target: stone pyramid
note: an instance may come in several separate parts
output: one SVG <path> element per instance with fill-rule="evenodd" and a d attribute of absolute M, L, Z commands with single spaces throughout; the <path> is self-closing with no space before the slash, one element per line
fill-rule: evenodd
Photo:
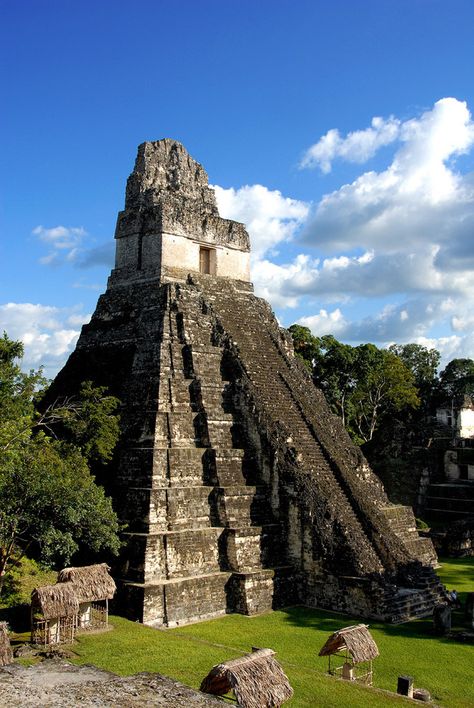
<path fill-rule="evenodd" d="M 116 231 L 116 264 L 90 323 L 84 326 L 76 349 L 52 385 L 52 396 L 73 394 L 84 379 L 107 387 L 122 400 L 122 437 L 106 485 L 125 528 L 125 549 L 115 570 L 123 611 L 130 617 L 154 626 L 174 626 L 232 612 L 254 614 L 289 605 L 304 604 L 397 622 L 430 612 L 442 589 L 433 569 L 437 559 L 430 540 L 418 537 L 411 508 L 391 505 L 380 482 L 296 357 L 288 333 L 280 328 L 267 302 L 254 296 L 249 267 L 250 240 L 243 224 L 221 218 L 205 170 L 175 141 L 166 139 L 142 144 L 127 184 L 125 210 L 119 213 Z"/>

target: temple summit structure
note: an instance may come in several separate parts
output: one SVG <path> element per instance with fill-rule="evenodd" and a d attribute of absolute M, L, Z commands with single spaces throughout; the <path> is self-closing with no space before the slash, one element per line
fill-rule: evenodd
<path fill-rule="evenodd" d="M 268 303 L 253 294 L 249 268 L 250 242 L 243 224 L 221 218 L 205 171 L 176 140 L 142 143 L 126 189 L 125 209 L 118 216 L 116 232 L 116 264 L 90 323 L 83 326 L 77 347 L 53 383 L 50 396 L 73 395 L 85 379 L 106 387 L 121 400 L 121 438 L 106 485 L 122 522 L 126 524 L 126 545 L 114 573 L 124 611 L 129 617 L 154 626 L 175 626 L 232 612 L 253 614 L 284 606 L 302 604 L 397 622 L 430 613 L 443 588 L 433 570 L 437 560 L 430 540 L 418 536 L 411 508 L 391 505 L 381 484 L 293 352 L 291 337 L 278 324 Z"/>

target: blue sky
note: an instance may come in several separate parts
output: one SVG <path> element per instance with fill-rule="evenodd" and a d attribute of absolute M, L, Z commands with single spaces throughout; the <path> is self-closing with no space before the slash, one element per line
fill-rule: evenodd
<path fill-rule="evenodd" d="M 284 326 L 300 320 L 318 334 L 331 332 L 344 341 L 385 343 L 416 341 L 441 349 L 445 361 L 455 356 L 474 356 L 472 269 L 474 265 L 474 128 L 473 124 L 474 4 L 469 0 L 292 0 L 160 0 L 129 3 L 56 0 L 1 0 L 2 139 L 0 215 L 0 327 L 26 343 L 25 366 L 45 365 L 50 376 L 60 367 L 75 344 L 82 323 L 90 316 L 110 270 L 116 214 L 123 205 L 125 183 L 140 142 L 167 137 L 178 139 L 207 170 L 223 215 L 247 222 L 253 245 L 253 277 L 257 292 L 269 299 Z"/>

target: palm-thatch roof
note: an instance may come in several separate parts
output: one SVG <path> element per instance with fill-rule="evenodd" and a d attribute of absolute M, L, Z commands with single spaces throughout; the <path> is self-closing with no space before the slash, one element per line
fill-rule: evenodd
<path fill-rule="evenodd" d="M 320 651 L 318 656 L 327 656 L 347 649 L 355 663 L 372 660 L 379 655 L 378 648 L 369 631 L 367 625 L 363 624 L 346 627 L 332 634 L 328 639 Z"/>
<path fill-rule="evenodd" d="M 275 652 L 270 649 L 260 649 L 243 657 L 216 665 L 204 679 L 201 684 L 200 691 L 216 695 L 223 695 L 233 690 L 238 705 L 242 708 L 275 708 L 281 705 L 293 695 L 293 690 L 286 675 L 274 657 Z"/>
<path fill-rule="evenodd" d="M 8 626 L 6 622 L 0 622 L 0 666 L 5 666 L 13 662 L 13 656 L 8 633 Z"/>
<path fill-rule="evenodd" d="M 32 612 L 40 612 L 46 620 L 56 619 L 62 617 L 71 617 L 77 614 L 79 610 L 79 602 L 72 583 L 64 583 L 60 584 L 42 586 L 34 589 L 31 595 Z"/>
<path fill-rule="evenodd" d="M 112 598 L 116 590 L 115 582 L 109 574 L 110 567 L 105 563 L 79 567 L 72 567 L 61 570 L 58 575 L 58 584 L 67 583 L 69 582 L 73 584 L 78 600 L 82 603 L 103 600 Z"/>

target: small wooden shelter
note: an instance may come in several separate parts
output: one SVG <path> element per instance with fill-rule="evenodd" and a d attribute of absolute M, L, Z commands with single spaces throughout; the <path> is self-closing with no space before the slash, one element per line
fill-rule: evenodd
<path fill-rule="evenodd" d="M 71 583 L 79 603 L 78 620 L 78 629 L 94 629 L 105 627 L 108 622 L 108 600 L 113 598 L 117 586 L 109 573 L 110 569 L 106 562 L 89 566 L 65 568 L 58 573 L 58 585 Z"/>
<path fill-rule="evenodd" d="M 199 689 L 203 692 L 221 696 L 233 691 L 238 706 L 242 708 L 278 708 L 287 700 L 292 697 L 293 692 L 288 679 L 278 662 L 274 658 L 275 652 L 269 648 L 257 650 L 240 658 L 216 665 L 204 679 Z"/>
<path fill-rule="evenodd" d="M 10 643 L 8 631 L 8 626 L 6 622 L 0 622 L 0 666 L 5 666 L 13 662 L 13 655 Z"/>
<path fill-rule="evenodd" d="M 359 624 L 352 626 L 346 627 L 332 634 L 319 652 L 319 656 L 328 656 L 329 662 L 328 673 L 350 680 L 354 680 L 372 686 L 373 673 L 372 660 L 379 655 L 378 648 L 368 629 L 368 625 Z M 331 664 L 331 657 L 336 657 L 336 661 L 344 660 L 342 665 L 335 665 L 334 659 Z"/>
<path fill-rule="evenodd" d="M 65 583 L 61 584 L 49 585 L 36 588 L 31 593 L 31 643 L 47 645 L 61 643 L 69 643 L 73 641 L 75 635 L 79 605 L 72 583 Z"/>

